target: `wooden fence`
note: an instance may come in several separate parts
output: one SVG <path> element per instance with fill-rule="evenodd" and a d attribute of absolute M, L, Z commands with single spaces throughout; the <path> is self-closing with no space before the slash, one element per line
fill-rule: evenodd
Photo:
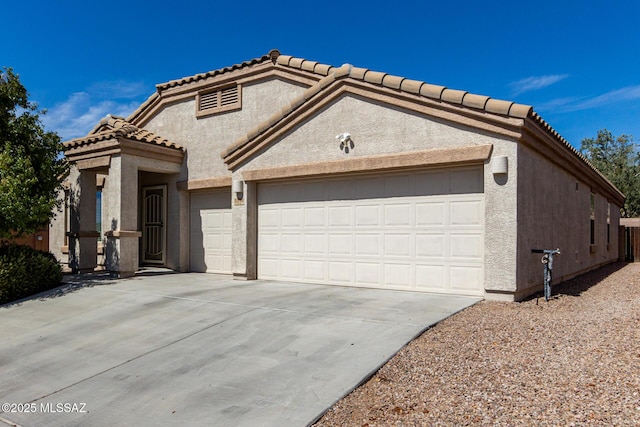
<path fill-rule="evenodd" d="M 49 251 L 49 231 L 47 226 L 37 232 L 19 239 L 14 239 L 10 241 L 17 244 L 25 245 L 29 246 L 35 249 L 43 251 Z"/>
<path fill-rule="evenodd" d="M 640 262 L 640 218 L 621 218 L 620 221 L 621 228 L 624 228 L 624 232 L 622 233 L 624 245 L 624 260 L 628 262 Z"/>

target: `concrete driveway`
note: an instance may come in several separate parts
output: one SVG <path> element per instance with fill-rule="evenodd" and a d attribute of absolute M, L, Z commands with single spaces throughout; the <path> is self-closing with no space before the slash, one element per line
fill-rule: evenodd
<path fill-rule="evenodd" d="M 138 276 L 120 281 L 98 276 L 72 277 L 66 286 L 38 298 L 0 307 L 0 401 L 3 405 L 0 419 L 10 425 L 33 426 L 211 426 L 304 426 L 316 420 L 330 406 L 354 388 L 427 327 L 478 301 L 478 298 L 264 281 L 234 281 L 226 276 L 193 273 Z"/>

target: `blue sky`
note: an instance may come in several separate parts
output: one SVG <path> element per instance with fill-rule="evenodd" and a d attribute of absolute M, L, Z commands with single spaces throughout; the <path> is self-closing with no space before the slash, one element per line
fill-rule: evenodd
<path fill-rule="evenodd" d="M 0 66 L 12 67 L 37 103 L 49 113 L 43 118 L 47 129 L 58 132 L 63 140 L 85 135 L 106 113 L 126 116 L 154 92 L 156 84 L 238 63 L 266 54 L 272 47 L 291 55 L 338 66 L 344 63 L 534 106 L 535 110 L 576 148 L 584 137 L 595 137 L 597 129 L 608 128 L 614 135 L 631 134 L 640 141 L 640 1 L 546 1 L 527 2 L 505 1 L 339 1 L 311 2 L 293 1 L 195 2 L 115 0 L 109 2 L 25 0 L 4 3 L 0 12 L 0 27 L 5 38 L 0 47 Z"/>

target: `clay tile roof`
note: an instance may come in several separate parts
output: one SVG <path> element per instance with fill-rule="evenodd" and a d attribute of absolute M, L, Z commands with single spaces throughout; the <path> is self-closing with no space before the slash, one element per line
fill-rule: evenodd
<path fill-rule="evenodd" d="M 274 63 L 281 63 L 287 60 L 287 57 L 283 57 L 277 49 L 273 49 L 266 54 L 258 58 L 255 58 L 241 63 L 215 70 L 179 79 L 156 85 L 157 90 L 160 91 L 202 80 L 211 77 L 215 76 L 254 65 L 270 61 Z M 282 64 L 286 66 L 290 64 Z"/>
<path fill-rule="evenodd" d="M 532 106 L 494 99 L 487 96 L 472 94 L 465 91 L 450 89 L 446 87 L 409 79 L 346 64 L 338 68 L 332 66 L 287 55 L 282 55 L 279 51 L 275 50 L 261 58 L 227 68 L 235 69 L 241 66 L 246 66 L 270 58 L 276 66 L 288 67 L 312 72 L 325 77 L 309 88 L 301 95 L 270 117 L 267 122 L 260 124 L 225 149 L 222 153 L 223 158 L 229 155 L 294 111 L 301 105 L 338 79 L 348 78 L 395 90 L 425 97 L 437 101 L 509 117 L 526 119 L 533 111 Z"/>
<path fill-rule="evenodd" d="M 364 68 L 356 67 L 346 64 L 338 68 L 292 56 L 279 54 L 275 63 L 279 65 L 313 72 L 325 76 L 333 75 L 335 79 L 344 78 L 349 78 L 400 91 L 422 96 L 442 102 L 462 106 L 495 114 L 518 118 L 527 118 L 533 111 L 531 106 L 519 104 L 507 101 L 498 100 L 487 96 L 474 94 L 464 91 L 451 89 L 446 87 L 408 79 Z"/>
<path fill-rule="evenodd" d="M 68 149 L 98 142 L 114 138 L 125 138 L 131 140 L 157 145 L 184 151 L 184 148 L 166 139 L 144 129 L 138 127 L 132 124 L 123 118 L 107 115 L 94 130 L 87 136 L 64 142 L 64 146 Z"/>

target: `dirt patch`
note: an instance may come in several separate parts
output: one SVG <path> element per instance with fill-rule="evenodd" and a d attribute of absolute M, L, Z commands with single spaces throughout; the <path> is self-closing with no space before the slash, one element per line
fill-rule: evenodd
<path fill-rule="evenodd" d="M 316 426 L 379 426 L 402 425 L 454 426 L 469 425 L 640 425 L 640 263 L 611 265 L 579 277 L 554 288 L 550 302 L 535 298 L 519 303 L 482 302 L 436 325 L 404 348 L 366 383 L 339 402 L 320 419 Z"/>

